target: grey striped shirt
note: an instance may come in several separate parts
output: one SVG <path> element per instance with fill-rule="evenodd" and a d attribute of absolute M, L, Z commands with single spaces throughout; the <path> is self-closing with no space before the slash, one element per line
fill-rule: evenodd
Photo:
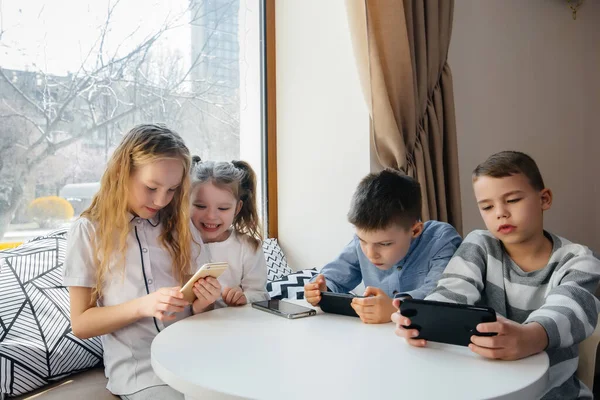
<path fill-rule="evenodd" d="M 537 322 L 545 328 L 549 341 L 546 351 L 550 359 L 549 385 L 543 399 L 592 398 L 590 390 L 574 376 L 578 365 L 578 344 L 591 335 L 595 328 L 600 310 L 600 303 L 594 294 L 600 280 L 600 262 L 587 247 L 572 243 L 565 239 L 546 232 L 546 236 L 552 240 L 553 248 L 549 262 L 543 269 L 525 273 L 506 253 L 501 242 L 488 231 L 477 230 L 467 236 L 449 263 L 436 289 L 425 299 L 448 302 L 484 305 L 494 308 L 497 313 L 519 323 Z"/>

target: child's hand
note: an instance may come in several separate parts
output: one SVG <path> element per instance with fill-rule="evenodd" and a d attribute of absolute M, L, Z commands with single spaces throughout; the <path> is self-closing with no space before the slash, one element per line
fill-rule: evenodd
<path fill-rule="evenodd" d="M 542 351 L 548 346 L 548 336 L 543 326 L 537 323 L 520 324 L 500 316 L 498 316 L 496 322 L 492 322 L 479 324 L 476 328 L 479 333 L 487 333 L 496 332 L 497 336 L 482 336 L 472 335 L 469 348 L 474 352 L 484 357 L 493 359 L 514 360 L 524 358 Z"/>
<path fill-rule="evenodd" d="M 197 298 L 193 304 L 193 312 L 198 313 L 205 311 L 207 307 L 211 306 L 221 295 L 221 286 L 217 279 L 210 277 L 201 278 L 194 284 L 193 291 Z"/>
<path fill-rule="evenodd" d="M 315 281 L 311 283 L 307 283 L 304 287 L 304 295 L 307 302 L 308 302 L 313 306 L 317 306 L 321 299 L 321 294 L 320 296 L 321 291 L 326 292 L 327 288 L 324 276 L 320 273 L 315 280 Z"/>
<path fill-rule="evenodd" d="M 153 317 L 162 321 L 168 321 L 173 319 L 176 317 L 174 313 L 184 311 L 185 306 L 189 305 L 189 302 L 183 299 L 183 294 L 179 292 L 180 287 L 166 287 L 158 290 L 145 296 L 140 298 L 139 313 L 140 317 Z"/>
<path fill-rule="evenodd" d="M 407 343 L 413 346 L 420 347 L 424 347 L 426 344 L 426 340 L 422 339 L 412 339 L 418 335 L 419 331 L 415 329 L 407 329 L 403 326 L 409 326 L 411 323 L 410 319 L 404 316 L 399 313 L 400 303 L 400 299 L 393 299 L 393 307 L 399 311 L 394 313 L 391 316 L 392 322 L 396 323 L 396 327 L 395 334 L 406 339 Z"/>
<path fill-rule="evenodd" d="M 352 308 L 356 311 L 360 318 L 365 323 L 369 323 L 373 324 L 390 322 L 390 316 L 395 310 L 392 304 L 392 299 L 390 298 L 380 289 L 372 287 L 367 287 L 364 293 L 365 298 L 353 298 L 351 304 Z"/>
<path fill-rule="evenodd" d="M 240 287 L 229 288 L 231 287 L 224 287 L 222 294 L 223 301 L 229 306 L 239 306 L 247 304 L 247 298 Z"/>

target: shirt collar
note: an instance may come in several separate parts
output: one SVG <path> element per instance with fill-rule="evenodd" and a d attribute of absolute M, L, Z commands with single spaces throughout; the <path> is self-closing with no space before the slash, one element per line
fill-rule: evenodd
<path fill-rule="evenodd" d="M 150 219 L 145 219 L 139 218 L 143 221 L 147 221 L 154 227 L 158 226 L 158 225 L 160 221 L 159 214 L 160 212 Z M 127 215 L 129 219 L 130 224 L 131 223 L 135 221 L 137 217 L 130 212 L 127 212 Z"/>

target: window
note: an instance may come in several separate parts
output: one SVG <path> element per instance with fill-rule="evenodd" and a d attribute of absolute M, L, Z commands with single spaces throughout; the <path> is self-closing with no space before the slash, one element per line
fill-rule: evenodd
<path fill-rule="evenodd" d="M 183 136 L 192 153 L 206 160 L 226 160 L 241 159 L 249 161 L 259 176 L 259 204 L 264 203 L 262 193 L 266 191 L 263 150 L 266 129 L 263 123 L 263 91 L 261 39 L 264 7 L 260 0 L 178 0 L 155 2 L 139 0 L 66 0 L 59 2 L 4 0 L 1 5 L 0 124 L 0 242 L 19 242 L 44 233 L 56 227 L 67 225 L 87 207 L 96 191 L 107 160 L 125 132 L 134 125 L 143 122 L 164 122 Z"/>

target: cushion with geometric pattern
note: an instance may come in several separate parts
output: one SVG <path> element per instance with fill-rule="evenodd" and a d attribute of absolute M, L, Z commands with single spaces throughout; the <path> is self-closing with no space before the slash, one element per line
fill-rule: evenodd
<path fill-rule="evenodd" d="M 263 250 L 267 266 L 267 281 L 273 281 L 278 280 L 293 272 L 291 268 L 289 267 L 285 256 L 276 239 L 265 239 L 263 242 Z"/>
<path fill-rule="evenodd" d="M 0 252 L 0 393 L 9 396 L 16 396 L 28 392 L 69 375 L 95 366 L 102 362 L 102 347 L 99 337 L 83 340 L 74 336 L 71 330 L 68 289 L 62 285 L 62 272 L 66 246 L 66 228 L 34 239 L 15 248 Z"/>
<path fill-rule="evenodd" d="M 304 286 L 313 276 L 317 275 L 318 271 L 315 268 L 311 269 L 307 269 L 289 274 L 278 280 L 267 283 L 267 290 L 272 299 L 304 299 Z"/>

